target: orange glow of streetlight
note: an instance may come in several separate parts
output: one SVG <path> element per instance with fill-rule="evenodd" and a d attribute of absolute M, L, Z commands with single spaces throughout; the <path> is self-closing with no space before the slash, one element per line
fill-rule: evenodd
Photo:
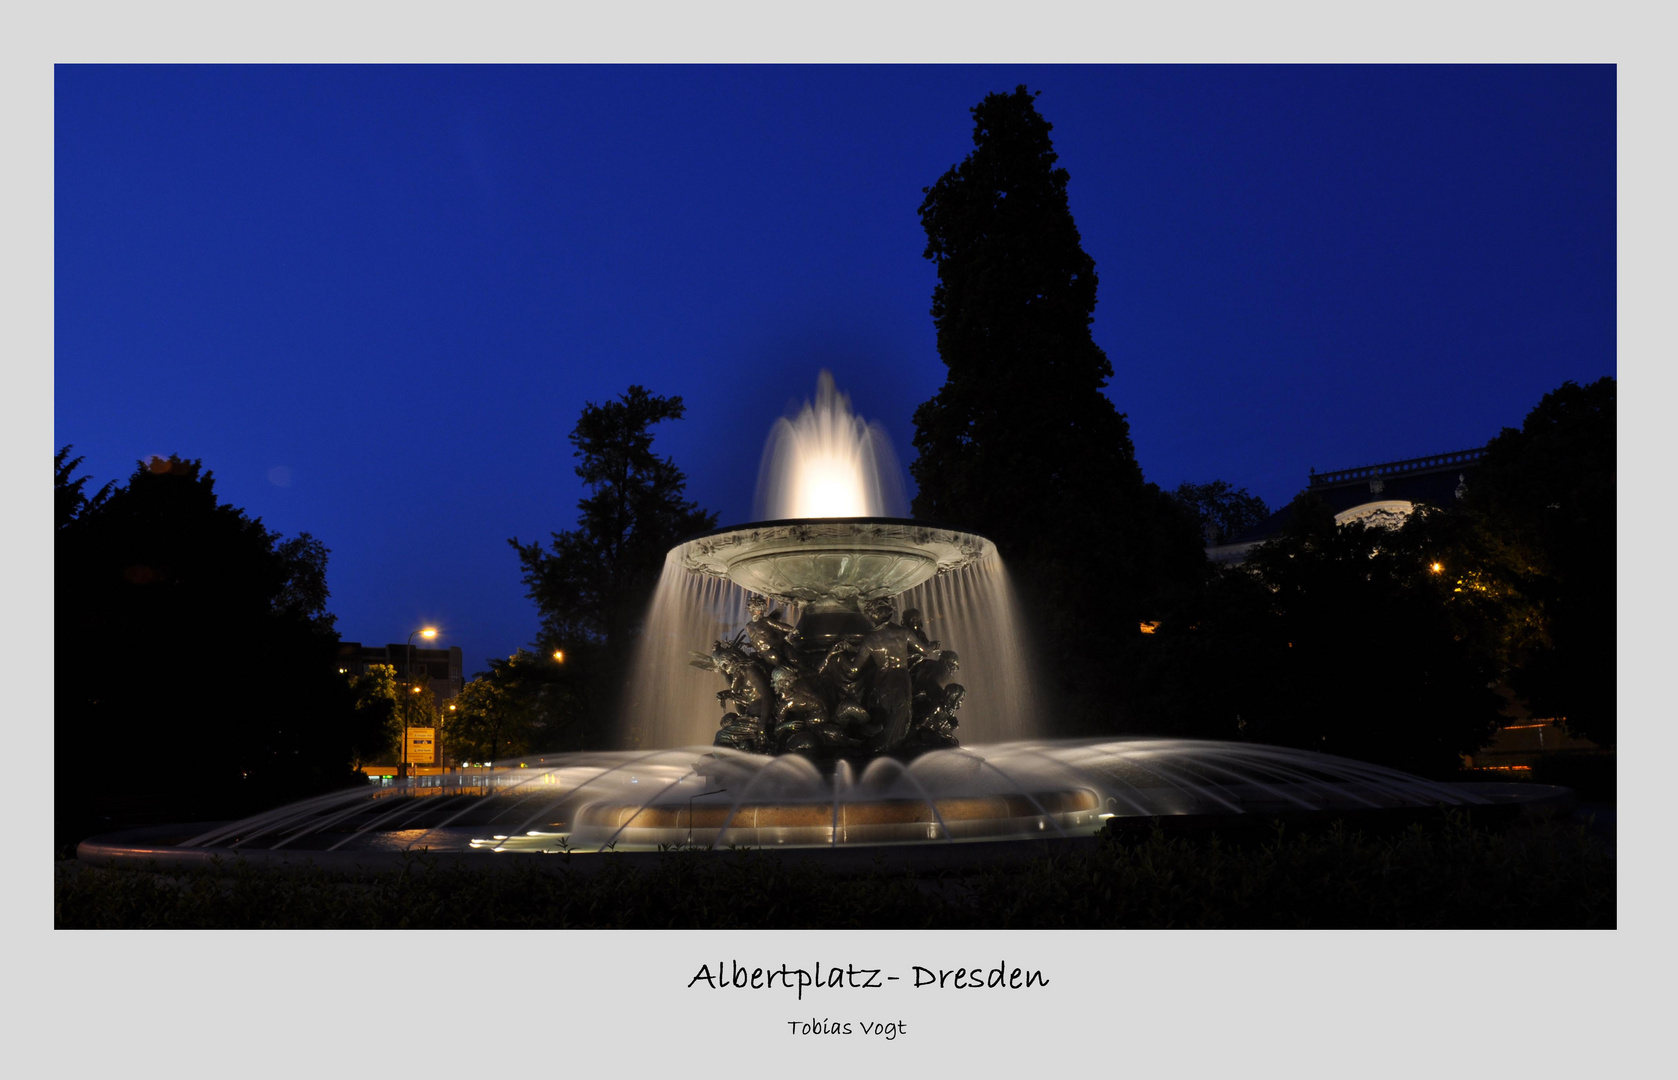
<path fill-rule="evenodd" d="M 419 636 L 428 640 L 433 639 L 437 636 L 438 630 L 434 627 L 426 626 L 419 631 Z"/>
<path fill-rule="evenodd" d="M 552 653 L 553 657 L 556 662 L 563 663 L 564 659 L 564 654 L 563 650 L 557 649 Z"/>
<path fill-rule="evenodd" d="M 1443 569 L 1442 563 L 1436 562 L 1431 563 L 1429 568 L 1432 573 L 1437 574 L 1442 573 Z"/>

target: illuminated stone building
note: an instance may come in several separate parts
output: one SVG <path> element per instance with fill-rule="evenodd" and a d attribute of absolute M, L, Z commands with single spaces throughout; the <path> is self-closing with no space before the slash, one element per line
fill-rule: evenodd
<path fill-rule="evenodd" d="M 1311 471 L 1305 492 L 1321 498 L 1334 512 L 1337 523 L 1356 521 L 1396 528 L 1419 504 L 1447 507 L 1466 492 L 1484 451 L 1479 448 L 1323 473 Z M 1281 534 L 1295 513 L 1290 503 L 1250 530 L 1207 547 L 1207 558 L 1218 564 L 1242 563 L 1253 548 Z"/>
<path fill-rule="evenodd" d="M 464 684 L 462 650 L 457 645 L 445 648 L 415 646 L 412 651 L 413 675 L 416 682 L 427 681 L 434 692 L 438 706 L 443 707 L 459 693 Z M 339 644 L 339 670 L 347 674 L 362 674 L 371 664 L 383 664 L 393 667 L 400 682 L 408 677 L 408 646 L 400 643 L 372 646 L 346 641 Z"/>

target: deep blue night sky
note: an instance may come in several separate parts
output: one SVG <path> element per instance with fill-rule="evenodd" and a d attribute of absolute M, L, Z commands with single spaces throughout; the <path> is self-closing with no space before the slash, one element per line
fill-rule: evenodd
<path fill-rule="evenodd" d="M 884 422 L 905 465 L 913 458 L 911 412 L 943 382 L 928 305 L 935 280 L 916 213 L 922 192 L 972 147 L 969 108 L 986 93 L 1028 84 L 1051 123 L 1083 241 L 1101 276 L 1094 332 L 1117 371 L 1108 393 L 1129 419 L 1144 475 L 1163 486 L 1222 478 L 1280 505 L 1320 470 L 1471 447 L 1520 420 L 1548 389 L 1615 373 L 1615 73 L 1612 67 L 77 67 L 56 72 L 55 443 L 73 443 L 97 486 L 154 453 L 202 458 L 226 499 L 286 535 L 308 530 L 331 547 L 331 607 L 347 640 L 400 641 L 425 620 L 465 650 L 468 673 L 530 641 L 537 624 L 506 538 L 534 539 L 573 526 L 580 490 L 566 436 L 584 402 L 608 400 L 633 382 L 686 399 L 687 419 L 658 429 L 657 446 L 689 474 L 689 494 L 727 523 L 747 519 L 769 425 L 829 367 L 863 416 Z"/>

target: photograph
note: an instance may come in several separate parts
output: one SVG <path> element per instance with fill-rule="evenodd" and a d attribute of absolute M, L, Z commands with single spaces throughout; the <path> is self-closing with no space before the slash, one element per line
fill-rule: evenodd
<path fill-rule="evenodd" d="M 674 62 L 650 50 L 605 62 L 372 62 L 305 50 L 284 62 L 113 62 L 99 48 L 52 57 L 49 263 L 43 263 L 54 475 L 49 613 L 52 941 L 109 1016 L 158 970 L 177 973 L 144 1016 L 241 1014 L 213 988 L 225 976 L 365 1072 L 391 1052 L 357 1034 L 354 985 L 464 995 L 470 1020 L 503 977 L 511 1039 L 530 1039 L 551 1012 L 592 1030 L 630 1010 L 820 1057 L 819 1076 L 865 1062 L 1039 1065 L 1033 1032 L 1061 1022 L 1080 1052 L 1133 1036 L 1157 1066 L 1209 1015 L 1268 1048 L 1293 1045 L 1265 981 L 1353 1041 L 1381 1028 L 1342 992 L 1385 969 L 1376 998 L 1411 1025 L 1465 1014 L 1478 999 L 1459 974 L 1572 980 L 1619 935 L 1617 491 L 1622 70 L 1612 62 Z M 1461 1039 L 1492 1038 L 1520 1009 L 1504 1002 Z M 386 1001 L 364 1019 L 412 1026 L 415 1010 Z M 1306 1075 L 1331 1075 L 1329 1050 L 1299 1051 Z"/>

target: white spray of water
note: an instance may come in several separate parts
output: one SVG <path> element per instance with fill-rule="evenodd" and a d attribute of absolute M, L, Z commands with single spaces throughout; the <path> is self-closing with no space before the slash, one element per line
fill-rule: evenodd
<path fill-rule="evenodd" d="M 711 744 L 723 711 L 715 693 L 725 685 L 716 673 L 690 666 L 691 653 L 709 654 L 715 641 L 729 638 L 746 623 L 745 591 L 727 580 L 691 574 L 673 556 L 667 558 L 650 606 L 646 628 L 631 670 L 620 721 L 623 749 L 649 749 Z"/>
<path fill-rule="evenodd" d="M 967 688 L 958 715 L 960 722 L 956 734 L 964 744 L 997 742 L 1032 737 L 1040 730 L 1036 720 L 1037 700 L 1032 689 L 1031 657 L 1014 592 L 1002 560 L 995 554 L 959 571 L 935 577 L 897 597 L 898 613 L 911 608 L 921 611 L 927 636 L 959 656 L 959 668 L 952 679 Z"/>
<path fill-rule="evenodd" d="M 645 633 L 633 663 L 620 724 L 624 748 L 643 749 L 710 745 L 724 710 L 715 694 L 724 686 L 717 673 L 690 666 L 691 653 L 709 653 L 715 641 L 730 638 L 746 624 L 745 591 L 729 581 L 686 572 L 672 554 L 666 561 L 650 607 Z M 896 598 L 898 615 L 912 607 L 922 612 L 927 635 L 961 657 L 954 679 L 967 689 L 959 714 L 958 736 L 965 744 L 1031 737 L 1037 730 L 1029 655 L 1015 597 L 1000 556 L 993 555 L 958 571 L 938 576 Z M 759 520 L 816 517 L 902 517 L 907 508 L 897 464 L 884 429 L 852 414 L 848 397 L 837 392 L 830 372 L 820 372 L 816 397 L 791 418 L 777 419 L 770 433 L 760 469 L 756 510 Z M 783 619 L 797 623 L 798 609 L 783 609 Z"/>
<path fill-rule="evenodd" d="M 908 511 L 897 463 L 883 425 L 867 422 L 851 413 L 849 397 L 837 391 L 832 374 L 824 368 L 819 375 L 815 402 L 806 401 L 795 417 L 778 419 L 773 425 L 762 457 L 755 507 L 757 520 L 844 517 L 904 517 Z"/>

